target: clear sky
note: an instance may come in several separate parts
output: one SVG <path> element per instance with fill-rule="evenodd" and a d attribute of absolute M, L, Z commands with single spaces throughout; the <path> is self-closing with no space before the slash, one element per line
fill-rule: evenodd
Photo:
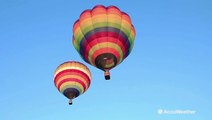
<path fill-rule="evenodd" d="M 210 0 L 137 0 L 126 1 L 120 0 L 100 0 L 86 1 L 79 0 L 75 1 L 67 0 L 0 0 L 0 7 L 0 79 L 1 83 L 0 92 L 0 120 L 211 120 L 212 100 L 212 30 L 212 1 Z M 134 47 L 131 54 L 118 66 L 111 71 L 111 81 L 104 81 L 103 72 L 84 62 L 77 53 L 72 44 L 72 28 L 73 24 L 83 10 L 89 9 L 98 4 L 107 5 L 114 5 L 130 15 L 137 32 Z M 90 68 L 93 76 L 92 83 L 88 91 L 74 100 L 74 104 L 69 106 L 68 101 L 63 95 L 58 92 L 53 83 L 53 75 L 56 68 L 59 64 L 69 60 L 74 60 L 82 62 Z M 197 112 L 194 114 L 158 114 L 159 109 L 166 110 L 192 110 Z"/>

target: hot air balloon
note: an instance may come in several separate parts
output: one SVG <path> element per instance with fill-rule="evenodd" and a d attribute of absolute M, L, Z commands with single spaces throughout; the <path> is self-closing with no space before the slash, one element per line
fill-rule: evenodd
<path fill-rule="evenodd" d="M 59 92 L 61 93 L 69 99 L 69 103 L 71 106 L 72 102 L 72 98 L 73 99 L 84 93 L 89 88 L 91 81 L 91 74 L 88 68 L 83 64 L 79 62 L 73 61 L 70 61 L 66 62 L 57 67 L 57 68 L 54 74 L 54 83 Z"/>
<path fill-rule="evenodd" d="M 131 22 L 129 15 L 123 12 L 118 8 L 114 6 L 110 6 L 106 7 L 101 5 L 96 5 L 93 9 L 89 9 L 82 12 L 78 20 L 74 23 L 73 28 L 73 44 L 75 48 L 83 59 L 83 60 L 92 65 L 104 71 L 106 80 L 110 79 L 110 75 L 109 70 L 113 68 L 119 64 L 129 55 L 132 50 L 134 43 L 135 35 L 135 31 L 134 27 Z"/>

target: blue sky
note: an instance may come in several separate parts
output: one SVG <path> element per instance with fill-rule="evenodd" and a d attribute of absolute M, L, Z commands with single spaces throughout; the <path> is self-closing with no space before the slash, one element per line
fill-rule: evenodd
<path fill-rule="evenodd" d="M 212 98 L 211 94 L 212 88 L 212 53 L 211 55 L 212 47 L 212 2 L 209 0 L 178 0 L 174 1 L 166 0 L 162 1 L 152 0 L 145 1 L 141 0 L 134 1 L 108 0 L 79 1 L 61 0 L 0 0 L 0 53 L 1 57 L 0 62 L 0 78 L 1 82 L 0 93 L 0 120 L 57 120 L 68 119 L 83 120 L 87 119 L 100 120 L 195 120 L 211 120 Z M 114 5 L 129 14 L 136 29 L 136 36 L 134 48 L 132 52 L 123 63 L 118 66 L 111 71 L 111 81 L 104 81 L 103 72 L 84 62 L 77 53 L 72 44 L 72 28 L 73 24 L 83 10 L 89 9 L 98 4 L 107 5 Z M 93 77 L 92 83 L 89 89 L 86 93 L 74 100 L 73 106 L 68 106 L 68 101 L 63 95 L 58 92 L 53 83 L 53 75 L 55 70 L 58 65 L 69 60 L 75 60 L 86 64 L 91 70 Z M 196 114 L 157 114 L 158 109 L 169 110 L 195 110 Z"/>

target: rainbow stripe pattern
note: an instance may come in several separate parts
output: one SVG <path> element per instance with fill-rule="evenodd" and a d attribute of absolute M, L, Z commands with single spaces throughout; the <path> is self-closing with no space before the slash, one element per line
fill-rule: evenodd
<path fill-rule="evenodd" d="M 91 74 L 88 68 L 83 64 L 79 62 L 73 61 L 70 61 L 66 62 L 57 67 L 57 68 L 54 75 L 54 83 L 56 87 L 59 91 L 61 93 L 65 96 L 70 99 L 73 99 L 84 93 L 89 87 L 91 82 Z"/>
<path fill-rule="evenodd" d="M 123 12 L 118 8 L 114 6 L 110 6 L 106 7 L 101 5 L 96 5 L 93 9 L 89 9 L 82 12 L 78 20 L 74 23 L 73 28 L 73 44 L 75 48 L 84 60 L 85 61 L 90 64 L 98 68 L 103 70 L 107 70 L 111 69 L 122 62 L 130 53 L 133 47 L 134 43 L 135 35 L 135 31 L 134 27 L 131 22 L 129 15 Z"/>

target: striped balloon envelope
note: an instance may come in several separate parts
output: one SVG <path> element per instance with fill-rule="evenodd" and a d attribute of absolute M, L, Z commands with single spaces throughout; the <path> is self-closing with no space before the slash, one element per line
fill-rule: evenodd
<path fill-rule="evenodd" d="M 57 68 L 54 74 L 54 83 L 59 92 L 61 93 L 69 99 L 70 99 L 69 104 L 72 104 L 72 99 L 73 99 L 84 93 L 89 88 L 91 81 L 91 73 L 89 69 L 83 64 L 79 62 L 73 61 L 70 61 L 66 62 L 57 67 Z"/>
<path fill-rule="evenodd" d="M 73 44 L 75 48 L 83 59 L 83 60 L 92 65 L 104 71 L 105 71 L 105 79 L 110 79 L 110 75 L 109 70 L 113 68 L 119 64 L 129 55 L 132 50 L 134 44 L 135 34 L 135 30 L 130 18 L 128 14 L 124 12 L 120 11 L 120 9 L 114 6 L 110 6 L 106 7 L 101 5 L 96 5 L 93 9 L 89 9 L 82 12 L 78 20 L 74 23 L 73 28 Z"/>

